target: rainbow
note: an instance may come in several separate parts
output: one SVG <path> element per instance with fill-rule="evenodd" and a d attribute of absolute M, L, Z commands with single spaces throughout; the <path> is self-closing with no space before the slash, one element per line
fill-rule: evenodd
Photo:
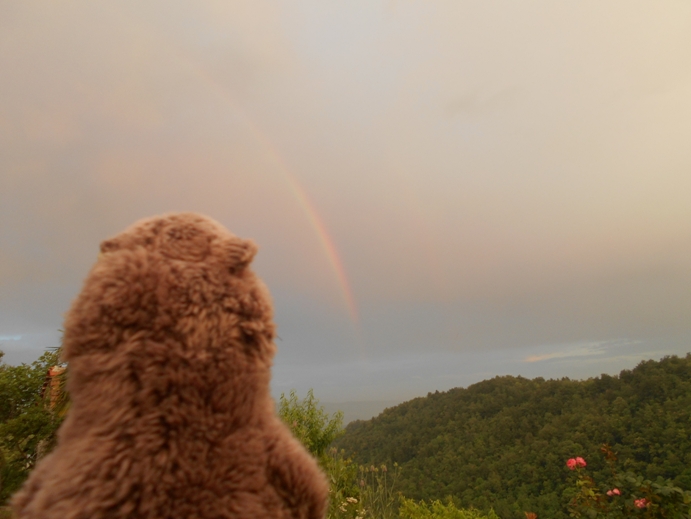
<path fill-rule="evenodd" d="M 328 261 L 336 277 L 351 321 L 355 327 L 359 330 L 359 315 L 355 299 L 348 278 L 347 274 L 337 248 L 316 208 L 299 182 L 291 172 L 282 156 L 265 133 L 229 94 L 226 89 L 198 65 L 189 59 L 183 59 L 186 65 L 192 69 L 217 95 L 239 115 L 253 136 L 268 153 L 269 157 L 294 196 L 317 236 Z"/>

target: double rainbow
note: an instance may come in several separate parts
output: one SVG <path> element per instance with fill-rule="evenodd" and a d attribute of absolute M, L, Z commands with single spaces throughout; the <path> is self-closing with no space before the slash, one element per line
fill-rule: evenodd
<path fill-rule="evenodd" d="M 238 115 L 239 115 L 254 138 L 265 150 L 301 208 L 318 238 L 327 259 L 337 279 L 344 302 L 353 325 L 357 328 L 359 327 L 359 314 L 347 274 L 337 248 L 322 218 L 298 180 L 291 172 L 282 156 L 267 135 L 230 95 L 224 87 L 209 74 L 192 61 L 185 58 L 184 63 L 190 68 L 214 91 L 216 95 Z"/>

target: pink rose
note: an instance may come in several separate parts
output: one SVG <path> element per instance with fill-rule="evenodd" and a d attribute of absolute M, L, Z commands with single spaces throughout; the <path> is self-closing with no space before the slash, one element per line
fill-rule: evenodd
<path fill-rule="evenodd" d="M 576 457 L 578 458 L 575 458 L 576 465 L 579 467 L 585 467 L 586 465 L 586 464 L 585 460 L 581 457 Z"/>
<path fill-rule="evenodd" d="M 621 494 L 619 490 L 616 488 L 613 489 L 608 491 L 607 492 L 606 494 L 611 497 L 611 496 L 615 495 L 619 495 Z"/>
<path fill-rule="evenodd" d="M 570 470 L 574 470 L 576 468 L 577 464 L 576 459 L 572 459 L 574 458 L 567 460 L 566 464 L 567 466 Z"/>
<path fill-rule="evenodd" d="M 646 508 L 648 505 L 648 503 L 646 499 L 645 498 L 641 498 L 641 499 L 634 500 L 634 502 L 635 506 L 642 509 L 642 508 Z"/>

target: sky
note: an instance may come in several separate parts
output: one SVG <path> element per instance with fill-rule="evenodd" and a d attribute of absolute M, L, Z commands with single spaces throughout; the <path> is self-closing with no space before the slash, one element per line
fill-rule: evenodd
<path fill-rule="evenodd" d="M 0 343 L 8 363 L 28 362 L 59 342 L 63 316 L 96 258 L 99 243 L 141 218 L 177 210 L 205 213 L 261 247 L 253 265 L 273 294 L 279 335 L 272 387 L 275 396 L 292 388 L 327 402 L 400 401 L 502 375 L 585 378 L 632 368 L 641 360 L 691 352 L 691 3 L 684 1 L 392 1 L 146 1 L 29 0 L 0 3 Z"/>

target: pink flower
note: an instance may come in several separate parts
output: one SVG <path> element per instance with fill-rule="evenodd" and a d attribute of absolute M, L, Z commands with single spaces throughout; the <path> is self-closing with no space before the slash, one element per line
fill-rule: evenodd
<path fill-rule="evenodd" d="M 642 508 L 646 508 L 648 505 L 649 504 L 645 498 L 641 498 L 641 499 L 634 500 L 634 502 L 635 506 L 642 509 Z"/>
<path fill-rule="evenodd" d="M 574 470 L 578 467 L 583 467 L 587 466 L 585 460 L 581 457 L 575 457 L 577 458 L 572 458 L 566 461 L 567 466 L 570 470 Z"/>
<path fill-rule="evenodd" d="M 607 493 L 606 494 L 611 497 L 611 496 L 615 495 L 619 495 L 621 494 L 619 490 L 620 489 L 615 488 L 614 489 L 607 491 Z"/>

